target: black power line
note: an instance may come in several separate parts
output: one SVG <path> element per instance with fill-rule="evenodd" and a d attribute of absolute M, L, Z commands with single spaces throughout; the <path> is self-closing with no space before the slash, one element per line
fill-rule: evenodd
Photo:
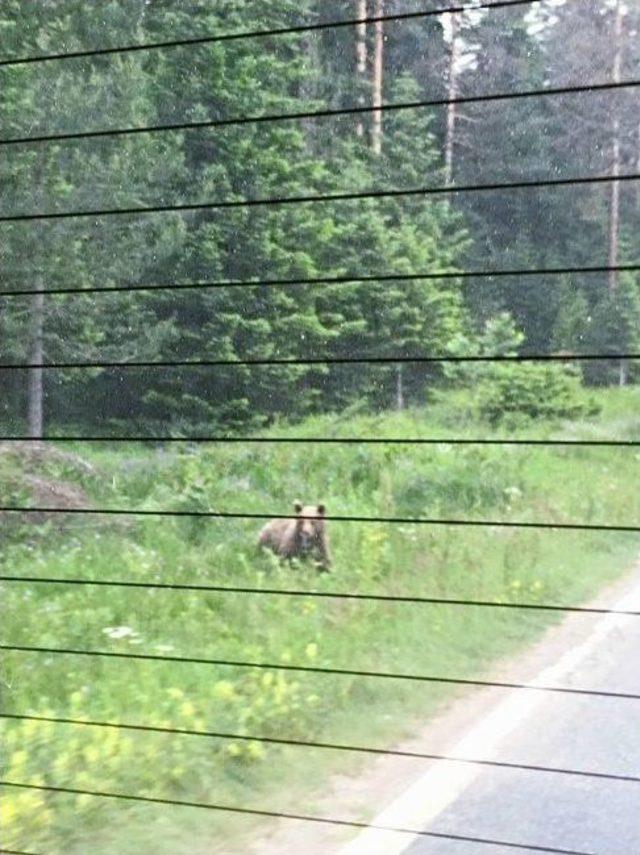
<path fill-rule="evenodd" d="M 287 589 L 241 586 L 228 586 L 192 583 L 135 582 L 126 580 L 95 580 L 83 578 L 67 578 L 0 575 L 0 582 L 24 584 L 46 584 L 93 587 L 110 587 L 132 589 L 191 592 L 225 594 L 235 594 L 311 598 L 403 604 L 437 605 L 560 612 L 594 615 L 613 615 L 640 616 L 640 610 L 613 609 L 604 607 L 590 607 L 537 603 L 483 600 L 405 595 L 342 592 L 294 589 Z"/>
<path fill-rule="evenodd" d="M 158 284 L 133 284 L 109 286 L 67 287 L 43 288 L 45 295 L 118 293 L 239 288 L 302 287 L 322 285 L 329 286 L 374 282 L 395 282 L 455 280 L 533 276 L 552 276 L 622 272 L 637 272 L 640 268 L 640 264 L 626 264 L 624 265 L 598 265 L 545 268 L 520 268 L 491 270 L 435 272 L 431 273 L 355 275 L 351 274 L 333 277 L 319 277 L 292 279 L 288 278 L 274 279 L 231 281 L 227 280 Z M 0 297 L 32 297 L 40 292 L 36 290 L 12 289 L 0 290 Z"/>
<path fill-rule="evenodd" d="M 459 13 L 480 9 L 503 8 L 531 5 L 537 0 L 497 0 L 493 2 L 480 2 L 420 11 L 363 17 L 327 22 L 295 25 L 264 30 L 241 31 L 224 34 L 171 40 L 167 41 L 119 46 L 113 47 L 35 55 L 0 60 L 0 67 L 13 66 L 45 62 L 94 57 L 181 47 L 188 47 L 240 40 L 283 36 L 384 22 L 413 20 Z"/>
<path fill-rule="evenodd" d="M 119 208 L 83 209 L 55 212 L 36 212 L 0 216 L 0 223 L 40 221 L 117 216 L 136 216 L 146 214 L 189 212 L 307 204 L 330 203 L 371 199 L 409 198 L 423 196 L 449 195 L 459 193 L 498 191 L 606 184 L 614 182 L 628 182 L 640 179 L 640 172 L 618 175 L 577 176 L 570 178 L 562 178 L 461 185 L 447 185 L 419 188 L 357 191 L 323 194 L 304 194 L 286 197 L 272 197 L 192 203 L 180 203 Z"/>
<path fill-rule="evenodd" d="M 640 783 L 640 776 L 584 770 L 474 758 L 469 758 L 410 750 L 385 749 L 368 746 L 260 736 L 205 730 L 193 730 L 181 728 L 79 719 L 0 712 L 0 719 L 46 723 L 76 726 L 102 728 L 159 734 L 201 737 L 217 739 L 250 742 L 272 745 L 369 754 L 380 756 L 393 756 L 431 761 L 443 761 L 470 765 L 601 779 L 631 783 Z"/>
<path fill-rule="evenodd" d="M 28 435 L 9 435 L 0 437 L 0 442 L 19 443 L 126 443 L 219 444 L 287 444 L 372 445 L 431 446 L 449 445 L 454 446 L 502 446 L 560 448 L 633 448 L 640 447 L 640 440 L 585 440 L 551 439 L 463 438 L 441 437 L 420 438 L 370 437 L 290 437 L 202 435 L 188 436 L 159 435 L 99 436 L 83 436 L 63 435 L 35 437 Z"/>
<path fill-rule="evenodd" d="M 332 357 L 302 357 L 230 359 L 146 360 L 117 361 L 105 360 L 38 362 L 0 363 L 0 371 L 33 369 L 56 370 L 89 369 L 100 368 L 107 369 L 198 368 L 223 367 L 345 365 L 450 364 L 549 362 L 580 362 L 632 360 L 640 360 L 640 353 L 630 352 L 607 352 L 609 353 L 545 354 L 485 355 L 457 356 L 376 356 Z"/>
<path fill-rule="evenodd" d="M 215 129 L 253 124 L 262 124 L 291 121 L 310 120 L 365 115 L 376 111 L 385 113 L 428 108 L 437 108 L 452 105 L 465 105 L 523 99 L 553 97 L 577 94 L 587 94 L 630 89 L 640 86 L 640 80 L 632 79 L 618 82 L 596 83 L 558 87 L 550 87 L 510 92 L 504 92 L 390 103 L 377 106 L 358 106 L 299 111 L 288 113 L 269 113 L 209 120 L 175 122 L 143 126 L 127 126 L 116 128 L 45 134 L 0 139 L 0 146 L 21 145 L 134 135 Z"/>
<path fill-rule="evenodd" d="M 396 517 L 341 515 L 329 515 L 321 516 L 306 515 L 307 520 L 319 519 L 335 522 L 343 522 L 416 525 L 497 528 L 516 528 L 546 530 L 621 532 L 640 533 L 640 525 L 602 524 L 492 520 L 431 518 L 419 517 Z M 120 516 L 175 518 L 232 519 L 263 520 L 282 519 L 297 519 L 296 515 L 288 514 L 190 510 L 160 510 L 105 508 L 80 508 L 0 506 L 0 513 L 23 514 L 105 515 Z"/>
<path fill-rule="evenodd" d="M 561 855 L 592 855 L 592 853 L 537 845 L 522 844 L 493 839 L 452 834 L 414 829 L 378 825 L 352 820 L 316 816 L 203 802 L 199 802 L 75 788 L 47 786 L 6 780 L 0 780 L 0 786 L 19 788 L 60 794 L 85 795 L 111 799 L 123 800 L 171 806 L 197 808 L 245 815 L 286 819 L 290 820 L 361 829 L 373 829 L 408 835 L 506 847 L 512 849 L 557 853 Z"/>
<path fill-rule="evenodd" d="M 401 680 L 421 683 L 526 690 L 582 696 L 632 700 L 640 700 L 640 694 L 627 692 L 558 686 L 551 686 L 503 681 L 494 681 L 399 672 L 374 671 L 303 665 L 198 657 L 174 656 L 163 654 L 141 654 L 99 650 L 86 650 L 67 648 L 58 648 L 23 645 L 0 644 L 0 650 L 51 655 L 66 655 L 108 658 L 122 660 L 160 662 L 268 670 L 381 679 Z"/>
<path fill-rule="evenodd" d="M 0 855 L 42 855 L 42 853 L 38 853 L 31 851 L 20 850 L 10 849 L 0 847 Z"/>

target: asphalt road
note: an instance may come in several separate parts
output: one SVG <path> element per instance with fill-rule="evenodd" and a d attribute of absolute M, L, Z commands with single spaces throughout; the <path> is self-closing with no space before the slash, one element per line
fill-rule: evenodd
<path fill-rule="evenodd" d="M 600 855 L 640 855 L 640 784 L 530 771 L 486 768 L 426 827 L 427 831 L 476 836 L 520 844 L 561 848 Z M 492 758 L 504 761 L 640 776 L 640 701 L 548 694 L 500 743 Z M 632 618 L 628 624 L 614 630 L 565 676 L 564 685 L 640 693 L 640 618 Z M 404 855 L 492 855 L 519 851 L 506 846 L 417 838 L 404 849 Z"/>

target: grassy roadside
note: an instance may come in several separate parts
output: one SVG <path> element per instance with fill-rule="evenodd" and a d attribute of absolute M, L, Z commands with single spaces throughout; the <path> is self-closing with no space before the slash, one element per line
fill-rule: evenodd
<path fill-rule="evenodd" d="M 75 448 L 73 456 L 29 459 L 5 449 L 0 457 L 2 500 L 26 498 L 52 484 L 63 484 L 95 506 L 288 512 L 293 499 L 326 501 L 329 514 L 513 519 L 528 521 L 638 524 L 640 455 L 635 449 L 442 446 L 219 446 L 195 449 Z M 282 568 L 254 551 L 257 521 L 67 519 L 43 521 L 36 531 L 27 520 L 3 520 L 2 574 L 175 581 L 566 603 L 580 603 L 627 568 L 638 550 L 638 537 L 617 533 L 462 528 L 336 523 L 330 528 L 336 569 L 330 576 L 317 577 L 311 568 Z M 469 677 L 483 673 L 492 661 L 529 643 L 555 618 L 550 615 L 453 606 L 361 603 L 317 599 L 4 584 L 4 640 L 10 643 L 198 656 Z M 451 688 L 398 681 L 162 663 L 121 662 L 5 653 L 2 676 L 3 710 L 382 746 L 394 743 L 448 699 Z M 284 810 L 311 811 L 329 772 L 357 769 L 358 757 L 311 749 L 266 747 L 259 743 L 25 723 L 4 725 L 4 778 Z M 63 852 L 111 853 L 229 851 L 229 840 L 253 828 L 256 820 L 188 809 L 140 808 L 88 798 L 7 792 L 3 796 L 3 844 L 15 848 Z M 310 420 L 288 431 L 303 436 L 489 436 L 486 425 L 453 423 L 452 409 L 433 407 L 429 412 Z M 536 424 L 516 436 L 637 439 L 640 420 L 636 389 L 599 392 L 603 413 L 588 421 L 558 426 Z"/>

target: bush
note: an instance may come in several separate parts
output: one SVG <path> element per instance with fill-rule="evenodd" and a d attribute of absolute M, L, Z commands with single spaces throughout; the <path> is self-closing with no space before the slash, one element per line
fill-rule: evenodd
<path fill-rule="evenodd" d="M 479 414 L 493 424 L 503 421 L 515 423 L 524 419 L 550 418 L 573 418 L 596 414 L 599 409 L 595 403 L 584 396 L 579 371 L 568 366 L 555 364 L 517 363 L 497 363 L 484 376 L 477 389 L 477 401 Z"/>

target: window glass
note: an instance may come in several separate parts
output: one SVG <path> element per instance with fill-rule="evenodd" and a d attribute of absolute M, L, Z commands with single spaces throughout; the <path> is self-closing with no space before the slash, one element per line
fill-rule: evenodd
<path fill-rule="evenodd" d="M 620 712 L 627 753 L 613 748 L 584 698 L 541 693 L 539 714 L 548 735 L 535 746 L 525 740 L 533 711 L 505 721 L 497 705 L 553 664 L 547 683 L 639 695 L 640 686 L 624 662 L 637 661 L 638 628 L 613 644 L 606 669 L 560 667 L 560 657 L 598 632 L 593 603 L 608 609 L 633 581 L 640 517 L 640 241 L 639 6 L 630 0 L 474 3 L 449 13 L 413 0 L 108 0 L 5 0 L 0 11 L 0 569 L 3 591 L 2 729 L 6 743 L 3 846 L 36 852 L 335 852 L 427 770 L 450 801 L 405 821 L 420 837 L 362 838 L 353 851 L 444 851 L 446 836 L 609 852 L 605 785 L 587 776 L 577 798 L 573 778 L 511 767 L 552 765 L 632 778 L 640 753 L 627 713 Z M 441 764 L 467 734 L 475 759 L 497 759 L 496 778 L 473 765 L 478 784 L 465 804 Z M 636 815 L 623 799 L 617 838 L 622 851 L 640 851 Z M 500 727 L 476 731 L 460 711 L 465 699 L 478 722 L 492 708 Z M 330 822 L 276 822 L 280 813 L 345 821 L 340 835 Z M 594 752 L 559 749 L 572 729 Z M 586 838 L 577 819 L 584 798 L 594 818 Z M 396 756 L 410 735 L 414 758 Z"/>

